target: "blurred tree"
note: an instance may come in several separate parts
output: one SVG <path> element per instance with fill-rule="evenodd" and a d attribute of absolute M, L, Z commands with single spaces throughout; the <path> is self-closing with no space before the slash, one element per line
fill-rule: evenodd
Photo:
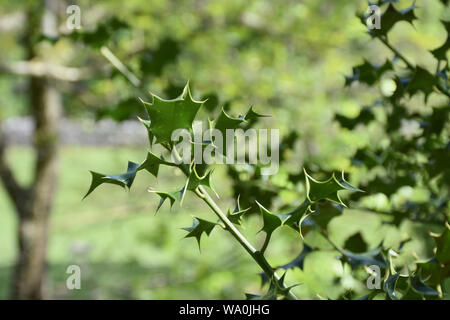
<path fill-rule="evenodd" d="M 36 43 L 36 37 L 40 35 L 42 23 L 42 32 L 53 37 L 57 32 L 57 18 L 55 13 L 58 1 L 52 0 L 32 2 L 27 8 L 26 15 L 27 22 L 23 44 L 27 57 L 27 61 L 23 63 L 24 68 L 20 71 L 28 76 L 28 95 L 29 107 L 35 124 L 34 135 L 34 145 L 36 153 L 36 158 L 34 172 L 34 179 L 30 187 L 25 187 L 19 184 L 12 171 L 6 159 L 5 144 L 4 138 L 0 135 L 0 178 L 16 209 L 18 220 L 18 241 L 19 251 L 13 279 L 12 298 L 19 299 L 41 299 L 43 295 L 43 285 L 45 273 L 46 251 L 47 246 L 49 217 L 52 207 L 58 179 L 58 127 L 61 111 L 61 96 L 56 86 L 57 79 L 51 79 L 51 74 L 45 70 L 41 72 L 38 68 L 33 68 L 33 64 L 40 59 L 35 47 Z M 64 75 L 64 69 L 57 72 Z M 12 67 L 11 72 L 19 70 Z"/>

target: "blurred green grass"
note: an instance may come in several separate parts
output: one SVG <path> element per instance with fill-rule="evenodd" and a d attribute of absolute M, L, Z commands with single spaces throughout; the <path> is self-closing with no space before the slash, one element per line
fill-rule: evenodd
<path fill-rule="evenodd" d="M 142 161 L 146 154 L 143 150 L 124 148 L 99 148 L 72 147 L 61 150 L 61 176 L 52 215 L 48 253 L 49 274 L 47 281 L 47 297 L 65 299 L 244 299 L 244 292 L 261 293 L 260 283 L 257 274 L 261 271 L 228 234 L 216 228 L 208 239 L 202 238 L 201 253 L 194 238 L 182 240 L 186 233 L 180 228 L 192 225 L 191 215 L 197 215 L 212 220 L 216 219 L 205 205 L 188 195 L 182 209 L 175 205 L 171 211 L 166 203 L 155 216 L 158 198 L 146 191 L 149 186 L 163 188 L 182 184 L 182 179 L 171 172 L 163 172 L 158 182 L 149 174 L 138 175 L 131 191 L 127 192 L 116 186 L 105 185 L 85 200 L 81 200 L 90 182 L 89 170 L 111 173 L 123 172 L 127 161 Z M 311 254 L 306 260 L 304 270 L 296 270 L 287 274 L 287 283 L 303 283 L 294 290 L 301 298 L 338 297 L 350 286 L 364 293 L 364 282 L 351 276 L 349 271 L 336 258 L 337 252 L 333 250 L 315 233 L 309 233 L 305 239 L 309 244 L 329 249 L 325 252 Z M 405 234 L 395 233 L 394 229 L 382 224 L 378 217 L 353 210 L 348 210 L 330 223 L 330 234 L 340 246 L 348 237 L 356 232 L 360 232 L 372 247 L 384 239 L 395 247 L 408 231 L 421 232 L 420 226 L 415 225 L 405 226 Z M 10 276 L 16 253 L 15 231 L 16 227 L 15 213 L 4 191 L 0 188 L 0 299 L 8 298 Z M 283 264 L 296 257 L 303 247 L 303 242 L 298 234 L 288 228 L 276 231 L 267 253 L 273 266 Z M 33 154 L 30 148 L 11 148 L 8 157 L 22 183 L 30 183 Z M 250 216 L 244 223 L 244 234 L 257 246 L 261 245 L 263 236 L 257 233 L 261 223 L 257 216 Z M 229 190 L 224 173 L 216 169 L 216 186 L 221 197 L 219 203 L 223 209 L 234 205 L 229 199 Z M 68 290 L 65 285 L 67 267 L 72 264 L 79 265 L 81 269 L 81 290 Z M 409 247 L 420 256 L 427 256 L 433 245 L 429 243 L 418 241 Z"/>

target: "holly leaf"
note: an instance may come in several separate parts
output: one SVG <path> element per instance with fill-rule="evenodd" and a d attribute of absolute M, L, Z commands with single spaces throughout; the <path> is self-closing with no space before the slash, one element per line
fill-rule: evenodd
<path fill-rule="evenodd" d="M 300 284 L 295 284 L 291 286 L 287 287 L 284 284 L 285 277 L 286 275 L 286 271 L 278 280 L 273 277 L 269 289 L 268 293 L 264 296 L 262 298 L 263 300 L 267 300 L 278 299 L 284 300 L 288 298 L 290 290 L 295 287 L 299 285 Z"/>
<path fill-rule="evenodd" d="M 354 253 L 362 253 L 367 251 L 367 244 L 359 231 L 351 236 L 345 241 L 344 248 Z"/>
<path fill-rule="evenodd" d="M 160 196 L 160 201 L 157 208 L 156 212 L 158 212 L 158 211 L 167 199 L 169 199 L 170 203 L 170 207 L 172 208 L 174 203 L 177 201 L 181 202 L 183 198 L 186 189 L 182 188 L 181 190 L 173 192 L 167 192 L 154 190 L 150 188 L 149 187 L 148 192 L 154 193 Z"/>
<path fill-rule="evenodd" d="M 178 129 L 192 130 L 192 124 L 199 109 L 203 103 L 203 101 L 196 101 L 192 98 L 188 83 L 187 83 L 181 95 L 177 98 L 170 100 L 166 100 L 152 94 L 153 99 L 152 103 L 142 101 L 145 107 L 151 122 L 151 124 L 149 128 L 156 139 L 156 143 L 166 144 L 164 143 L 171 144 L 172 142 L 171 137 L 173 132 Z"/>
<path fill-rule="evenodd" d="M 430 285 L 435 286 L 441 285 L 442 280 L 446 277 L 450 275 L 450 271 L 447 269 L 447 275 L 436 258 L 434 257 L 426 261 L 421 261 L 417 262 L 417 269 L 416 274 L 418 274 L 425 278 Z"/>
<path fill-rule="evenodd" d="M 129 29 L 130 27 L 128 24 L 120 20 L 116 17 L 111 17 L 103 22 L 96 26 L 95 30 L 89 31 L 76 31 L 64 36 L 59 37 L 62 38 L 67 38 L 73 41 L 80 42 L 86 45 L 96 49 L 111 42 L 116 41 L 116 39 L 120 34 L 121 31 Z"/>
<path fill-rule="evenodd" d="M 242 218 L 243 214 L 247 212 L 250 208 L 245 209 L 241 209 L 240 202 L 240 196 L 238 196 L 236 206 L 232 212 L 230 211 L 232 210 L 228 209 L 227 216 L 227 217 L 232 223 L 237 225 L 241 225 Z"/>
<path fill-rule="evenodd" d="M 245 293 L 246 300 L 260 300 L 261 298 L 261 296 L 254 294 L 249 293 Z"/>
<path fill-rule="evenodd" d="M 308 245 L 304 244 L 303 250 L 301 252 L 295 259 L 290 262 L 286 264 L 275 267 L 274 269 L 284 269 L 286 270 L 296 268 L 303 269 L 303 265 L 305 257 L 311 252 L 315 250 L 314 249 Z"/>
<path fill-rule="evenodd" d="M 116 121 L 116 122 L 120 122 L 134 117 L 139 114 L 142 110 L 141 105 L 137 101 L 136 97 L 129 97 L 117 103 L 117 104 L 112 107 L 104 107 L 97 111 L 96 116 L 98 120 L 105 118 L 110 118 Z"/>
<path fill-rule="evenodd" d="M 335 115 L 335 120 L 338 121 L 341 126 L 350 130 L 353 130 L 358 124 L 362 124 L 366 125 L 375 119 L 374 115 L 370 108 L 363 108 L 358 116 L 354 118 L 349 118 L 342 115 L 338 114 Z"/>
<path fill-rule="evenodd" d="M 150 148 L 153 144 L 154 136 L 150 128 L 151 126 L 151 122 L 150 120 L 146 120 L 139 117 L 137 117 L 140 122 L 145 126 L 147 131 Z"/>
<path fill-rule="evenodd" d="M 184 228 L 182 229 L 188 232 L 188 234 L 184 237 L 186 238 L 193 237 L 197 240 L 199 248 L 200 250 L 200 243 L 201 237 L 205 232 L 208 237 L 216 225 L 216 223 L 207 221 L 196 217 L 194 217 L 193 221 L 193 225 L 190 227 Z"/>
<path fill-rule="evenodd" d="M 440 61 L 445 60 L 447 60 L 447 53 L 450 48 L 450 36 L 447 36 L 446 40 L 443 45 L 431 51 L 431 52 L 436 59 Z"/>
<path fill-rule="evenodd" d="M 423 295 L 435 296 L 439 296 L 437 295 L 441 294 L 437 291 L 428 286 L 424 283 L 423 282 L 418 275 L 416 275 L 409 278 L 412 289 L 416 292 Z"/>
<path fill-rule="evenodd" d="M 376 83 L 384 73 L 390 70 L 393 70 L 393 66 L 392 61 L 388 60 L 382 65 L 376 65 L 371 63 L 364 59 L 364 61 L 362 64 L 352 68 L 352 75 L 348 76 L 345 76 L 345 86 L 350 86 L 352 83 L 357 81 L 361 83 L 364 83 L 370 86 Z"/>
<path fill-rule="evenodd" d="M 107 175 L 91 171 L 92 177 L 90 188 L 86 194 L 83 198 L 84 200 L 88 196 L 99 186 L 105 183 L 117 185 L 127 189 L 131 187 L 136 175 L 136 173 L 140 165 L 136 163 L 129 161 L 128 166 L 127 172 L 122 174 L 114 175 Z"/>
<path fill-rule="evenodd" d="M 384 259 L 381 251 L 382 247 L 380 246 L 372 250 L 362 253 L 355 253 L 348 250 L 342 250 L 343 255 L 341 257 L 349 262 L 350 266 L 354 269 L 358 267 L 362 267 L 366 266 L 375 265 L 379 266 L 381 268 L 387 268 L 387 265 Z"/>
<path fill-rule="evenodd" d="M 306 180 L 306 185 L 307 197 L 310 202 L 315 202 L 320 200 L 325 199 L 336 202 L 341 205 L 345 206 L 338 194 L 338 191 L 342 190 L 346 190 L 362 192 L 362 190 L 352 186 L 344 179 L 343 172 L 341 178 L 337 179 L 334 174 L 328 180 L 324 181 L 318 181 L 311 177 L 304 168 L 304 172 Z"/>
<path fill-rule="evenodd" d="M 263 231 L 267 234 L 268 238 L 273 232 L 275 230 L 282 225 L 282 223 L 281 219 L 277 215 L 272 213 L 265 208 L 258 202 L 256 200 L 256 202 L 260 209 L 261 214 L 263 218 L 263 226 L 261 230 L 259 232 Z"/>
<path fill-rule="evenodd" d="M 212 174 L 213 170 L 211 170 L 206 173 L 202 176 L 200 177 L 197 172 L 196 169 L 196 165 L 192 165 L 191 167 L 190 174 L 187 180 L 185 189 L 193 191 L 198 187 L 202 185 L 205 186 L 209 187 L 210 189 L 214 191 L 214 190 L 211 183 L 212 181 Z"/>
<path fill-rule="evenodd" d="M 245 122 L 245 117 L 240 116 L 240 117 L 235 118 L 228 115 L 222 107 L 221 112 L 215 121 L 210 121 L 210 123 L 214 128 L 218 130 L 222 133 L 223 137 L 226 137 L 226 130 L 229 129 L 233 129 L 233 130 L 239 127 L 239 125 Z"/>
<path fill-rule="evenodd" d="M 288 299 L 289 293 L 292 288 L 298 286 L 298 284 L 289 287 L 285 287 L 284 282 L 285 277 L 286 273 L 284 273 L 282 277 L 278 280 L 272 277 L 270 282 L 270 286 L 267 293 L 262 296 L 246 293 L 246 299 L 249 300 L 284 300 Z"/>
<path fill-rule="evenodd" d="M 341 215 L 344 207 L 342 205 L 331 202 L 325 201 L 327 202 L 320 202 L 316 203 L 314 207 L 314 211 L 312 215 L 307 218 L 313 221 L 314 226 L 318 226 L 326 230 L 330 221 L 335 217 Z"/>
<path fill-rule="evenodd" d="M 434 91 L 434 87 L 437 83 L 437 79 L 427 70 L 417 66 L 415 72 L 405 90 L 409 93 L 410 97 L 420 91 L 422 91 L 425 95 L 425 101 L 427 101 L 429 95 Z"/>
<path fill-rule="evenodd" d="M 270 117 L 269 115 L 265 115 L 261 114 L 258 113 L 253 110 L 253 106 L 251 106 L 245 115 L 244 118 L 246 121 L 251 121 L 259 119 L 257 118 Z"/>
<path fill-rule="evenodd" d="M 149 151 L 146 159 L 139 167 L 137 170 L 145 170 L 147 171 L 156 177 L 157 177 L 160 165 L 176 166 L 176 164 L 166 161 L 161 157 L 159 157 L 154 154 L 150 151 Z"/>
<path fill-rule="evenodd" d="M 412 24 L 413 21 L 417 19 L 414 10 L 418 7 L 414 4 L 407 8 L 402 10 L 397 10 L 394 6 L 391 1 L 390 2 L 386 10 L 381 15 L 380 19 L 381 25 L 380 29 L 375 28 L 369 31 L 369 33 L 372 37 L 387 36 L 388 32 L 399 22 L 407 22 Z M 365 25 L 369 15 L 365 14 L 360 16 L 361 22 Z M 382 2 L 387 2 L 386 0 Z"/>
<path fill-rule="evenodd" d="M 313 212 L 308 201 L 304 201 L 302 204 L 290 212 L 283 214 L 277 215 L 282 219 L 282 224 L 290 227 L 296 231 L 300 233 L 300 234 L 303 239 L 302 229 L 303 223 Z"/>
<path fill-rule="evenodd" d="M 181 51 L 181 44 L 177 41 L 173 39 L 169 38 L 163 38 L 159 43 L 157 48 L 153 50 L 145 50 L 140 56 L 140 68 L 143 73 L 147 76 L 149 75 L 160 76 L 165 67 L 171 63 L 175 62 Z"/>
<path fill-rule="evenodd" d="M 447 53 L 450 48 L 450 21 L 441 21 L 445 28 L 447 32 L 447 36 L 446 40 L 443 45 L 431 51 L 431 52 L 436 59 L 440 61 L 445 60 L 447 60 Z"/>
<path fill-rule="evenodd" d="M 363 165 L 369 169 L 371 169 L 377 166 L 382 164 L 385 159 L 385 156 L 383 150 L 379 149 L 380 150 L 375 150 L 373 151 L 367 148 L 362 148 L 364 149 L 358 149 L 354 156 L 351 159 L 352 163 L 357 166 L 361 166 Z"/>
<path fill-rule="evenodd" d="M 383 288 L 386 293 L 386 298 L 392 300 L 397 300 L 399 299 L 397 295 L 395 290 L 398 279 L 400 275 L 399 273 L 394 274 L 390 273 L 387 279 L 385 280 Z"/>
<path fill-rule="evenodd" d="M 446 266 L 450 268 L 450 225 L 447 223 L 445 223 L 445 230 L 439 235 L 435 234 L 431 234 L 434 240 L 436 245 L 435 252 L 435 256 L 439 263 Z"/>

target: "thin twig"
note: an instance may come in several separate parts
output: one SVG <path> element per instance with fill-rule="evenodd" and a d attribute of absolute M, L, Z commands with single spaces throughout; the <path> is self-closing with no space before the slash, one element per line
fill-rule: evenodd
<path fill-rule="evenodd" d="M 404 62 L 411 71 L 412 71 L 416 70 L 412 63 L 408 62 L 410 61 L 394 47 L 389 43 L 386 37 L 383 37 L 379 36 L 378 39 L 387 47 L 399 58 Z M 436 87 L 440 92 L 448 97 L 450 97 L 450 92 L 447 91 L 440 83 L 436 83 Z"/>

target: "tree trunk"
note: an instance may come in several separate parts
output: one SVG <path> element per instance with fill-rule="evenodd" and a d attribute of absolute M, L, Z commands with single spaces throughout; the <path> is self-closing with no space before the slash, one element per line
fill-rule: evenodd
<path fill-rule="evenodd" d="M 45 276 L 45 267 L 49 218 L 57 185 L 58 171 L 58 127 L 61 103 L 59 93 L 49 84 L 48 80 L 32 78 L 30 82 L 30 88 L 31 100 L 35 122 L 35 146 L 37 157 L 35 171 L 35 177 L 33 185 L 26 200 L 25 210 L 19 216 L 18 238 L 19 244 L 19 254 L 13 282 L 13 299 L 43 299 L 43 280 Z"/>
<path fill-rule="evenodd" d="M 61 109 L 61 98 L 60 94 L 51 81 L 43 77 L 39 78 L 31 76 L 29 82 L 30 106 L 35 125 L 34 136 L 34 146 L 36 154 L 36 158 L 34 182 L 22 200 L 24 204 L 18 212 L 19 217 L 18 234 L 18 243 L 19 251 L 13 279 L 12 299 L 44 299 L 44 282 L 46 271 L 46 258 L 48 235 L 49 218 L 57 186 L 58 170 L 58 148 L 59 124 Z M 29 60 L 36 57 L 34 45 L 34 35 L 40 28 L 35 25 L 41 20 L 36 18 L 36 12 L 30 12 L 27 42 L 28 46 L 28 56 Z M 45 33 L 48 28 L 56 30 L 55 0 L 47 0 L 43 24 Z"/>

